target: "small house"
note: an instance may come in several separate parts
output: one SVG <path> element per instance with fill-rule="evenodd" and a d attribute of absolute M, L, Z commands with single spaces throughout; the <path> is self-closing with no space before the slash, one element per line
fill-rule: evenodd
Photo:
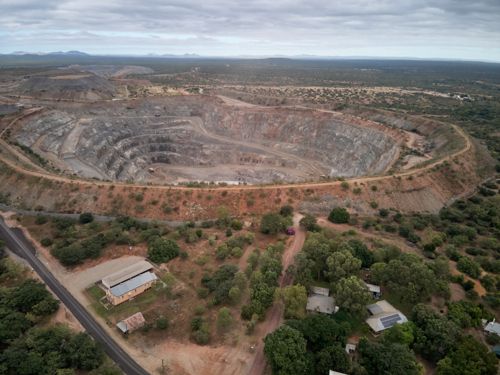
<path fill-rule="evenodd" d="M 392 327 L 395 323 L 401 324 L 409 321 L 407 319 L 401 312 L 396 309 L 390 304 L 384 300 L 371 305 L 366 306 L 367 310 L 373 315 L 368 317 L 365 321 L 369 326 L 373 334 L 376 335 L 383 331 Z"/>
<path fill-rule="evenodd" d="M 371 294 L 371 297 L 374 298 L 380 298 L 382 294 L 381 291 L 380 286 L 375 285 L 366 283 L 366 285 L 368 288 Z"/>
<path fill-rule="evenodd" d="M 124 333 L 131 333 L 144 326 L 145 324 L 145 320 L 141 312 L 139 312 L 122 321 L 117 324 L 117 327 Z"/>
<path fill-rule="evenodd" d="M 349 355 L 353 354 L 356 350 L 356 345 L 350 344 L 346 344 L 346 345 L 345 349 L 348 355 Z"/>
<path fill-rule="evenodd" d="M 311 289 L 312 290 L 312 294 L 318 295 L 322 295 L 328 297 L 329 295 L 329 289 L 320 287 L 313 286 Z"/>
<path fill-rule="evenodd" d="M 306 308 L 307 311 L 318 312 L 324 313 L 329 315 L 339 310 L 335 306 L 335 301 L 333 297 L 329 297 L 329 289 L 325 288 L 317 287 L 312 287 L 312 292 L 308 298 L 308 302 Z"/>
<path fill-rule="evenodd" d="M 494 320 L 492 322 L 488 323 L 484 329 L 485 332 L 490 333 L 495 333 L 500 335 L 500 324 L 496 323 L 494 318 Z"/>

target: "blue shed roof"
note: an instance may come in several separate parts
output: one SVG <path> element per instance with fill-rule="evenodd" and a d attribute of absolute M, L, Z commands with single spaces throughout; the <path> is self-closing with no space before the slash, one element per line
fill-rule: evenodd
<path fill-rule="evenodd" d="M 127 293 L 149 282 L 157 279 L 156 275 L 150 272 L 146 272 L 135 277 L 122 283 L 110 288 L 110 292 L 115 296 L 118 297 Z"/>

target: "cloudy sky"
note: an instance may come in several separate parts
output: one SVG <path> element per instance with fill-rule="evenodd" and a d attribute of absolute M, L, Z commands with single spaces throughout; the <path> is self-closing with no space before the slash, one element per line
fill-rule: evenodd
<path fill-rule="evenodd" d="M 0 53 L 10 53 L 14 51 L 46 52 L 76 50 L 94 54 L 177 54 L 194 53 L 207 56 L 262 55 L 293 55 L 306 54 L 328 56 L 371 56 L 437 58 L 458 58 L 462 59 L 500 61 L 500 0 L 280 0 L 232 0 L 84 0 L 0 0 Z"/>

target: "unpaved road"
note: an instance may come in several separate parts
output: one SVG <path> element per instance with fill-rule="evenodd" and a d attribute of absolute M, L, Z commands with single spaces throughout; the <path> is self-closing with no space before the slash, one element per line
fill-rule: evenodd
<path fill-rule="evenodd" d="M 296 226 L 296 232 L 293 243 L 283 256 L 283 269 L 286 270 L 289 265 L 293 264 L 293 258 L 301 249 L 306 237 L 306 232 L 304 228 Z M 284 320 L 283 317 L 283 311 L 276 303 L 272 308 L 270 313 L 266 319 L 265 323 L 267 324 L 263 337 L 272 332 L 281 325 Z M 250 370 L 249 375 L 261 375 L 265 367 L 267 360 L 263 352 L 264 344 L 261 340 L 256 349 L 256 357 Z M 285 274 L 284 273 L 279 287 L 284 288 L 292 284 L 292 278 Z"/>

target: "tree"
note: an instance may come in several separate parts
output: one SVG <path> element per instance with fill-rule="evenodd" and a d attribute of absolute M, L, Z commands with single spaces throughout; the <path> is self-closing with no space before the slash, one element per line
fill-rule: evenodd
<path fill-rule="evenodd" d="M 282 215 L 284 217 L 292 216 L 294 210 L 293 206 L 287 205 L 283 206 L 282 206 L 280 210 L 280 215 Z"/>
<path fill-rule="evenodd" d="M 439 257 L 441 258 L 437 258 L 434 262 L 434 272 L 436 279 L 446 280 L 447 281 L 451 279 L 451 274 L 450 270 L 449 261 L 447 258 Z"/>
<path fill-rule="evenodd" d="M 349 250 L 343 249 L 345 250 L 338 251 L 334 253 L 329 257 L 327 258 L 326 262 L 328 270 L 329 271 L 324 273 L 329 277 L 330 281 L 334 282 L 339 280 L 343 278 L 347 278 L 357 272 L 361 267 L 362 261 L 354 257 Z"/>
<path fill-rule="evenodd" d="M 260 231 L 265 234 L 275 235 L 284 230 L 283 223 L 283 217 L 276 213 L 267 213 L 262 219 L 260 225 Z"/>
<path fill-rule="evenodd" d="M 96 368 L 103 363 L 104 357 L 104 350 L 100 342 L 93 340 L 88 332 L 83 332 L 72 336 L 68 343 L 64 346 L 62 350 L 65 357 L 67 366 L 84 370 L 91 370 Z"/>
<path fill-rule="evenodd" d="M 98 368 L 90 372 L 89 375 L 123 375 L 123 374 L 122 370 L 118 367 L 118 365 L 110 360 L 108 360 L 102 365 Z M 59 373 L 56 375 L 60 375 Z"/>
<path fill-rule="evenodd" d="M 80 213 L 79 220 L 81 224 L 84 224 L 93 222 L 94 219 L 92 213 L 82 213 L 81 215 Z"/>
<path fill-rule="evenodd" d="M 252 269 L 254 269 L 257 267 L 259 259 L 259 255 L 254 252 L 248 255 L 247 262 L 250 266 L 251 264 Z"/>
<path fill-rule="evenodd" d="M 464 273 L 470 276 L 470 277 L 477 278 L 481 275 L 482 272 L 479 264 L 472 261 L 468 256 L 463 256 L 465 257 L 460 258 L 457 263 L 457 268 L 459 271 Z"/>
<path fill-rule="evenodd" d="M 217 317 L 217 327 L 220 329 L 225 329 L 229 327 L 232 323 L 232 319 L 229 312 L 229 308 L 224 307 L 219 310 Z"/>
<path fill-rule="evenodd" d="M 337 207 L 335 207 L 330 213 L 328 219 L 330 221 L 338 224 L 347 223 L 350 218 L 350 214 L 347 212 L 345 208 Z"/>
<path fill-rule="evenodd" d="M 351 315 L 360 319 L 367 316 L 366 305 L 370 299 L 370 293 L 368 287 L 362 281 L 357 279 L 354 275 L 348 278 L 343 278 L 334 286 L 334 290 L 336 305 L 350 313 Z"/>
<path fill-rule="evenodd" d="M 303 337 L 300 332 L 284 324 L 268 335 L 263 340 L 265 345 L 263 350 L 264 354 L 270 362 L 273 375 L 294 375 L 305 374 L 307 369 L 306 358 L 306 341 Z"/>
<path fill-rule="evenodd" d="M 317 360 L 316 368 L 318 373 L 323 374 L 327 374 L 331 371 L 334 371 L 346 374 L 351 370 L 352 365 L 350 356 L 347 353 L 345 349 L 340 346 L 340 343 L 336 343 L 336 345 L 330 346 L 319 351 L 316 355 L 316 362 Z"/>
<path fill-rule="evenodd" d="M 156 321 L 156 325 L 158 329 L 164 330 L 168 328 L 169 326 L 169 319 L 165 318 L 158 318 Z"/>
<path fill-rule="evenodd" d="M 422 304 L 417 304 L 412 310 L 411 319 L 417 327 L 416 336 L 416 340 L 414 344 L 415 349 L 421 352 L 423 357 L 432 361 L 436 362 L 445 357 L 448 352 L 453 348 L 454 344 L 460 336 L 460 328 L 446 317 L 440 315 L 430 306 Z"/>
<path fill-rule="evenodd" d="M 179 246 L 174 240 L 170 239 L 161 238 L 157 238 L 154 242 L 149 245 L 148 252 L 148 256 L 153 262 L 158 263 L 164 263 L 168 262 L 175 257 L 179 255 Z"/>
<path fill-rule="evenodd" d="M 389 216 L 390 212 L 388 209 L 381 208 L 383 209 L 379 209 L 379 214 L 381 217 L 385 217 Z"/>
<path fill-rule="evenodd" d="M 289 285 L 284 288 L 276 288 L 274 297 L 275 301 L 280 301 L 284 309 L 284 314 L 285 318 L 300 318 L 303 316 L 308 300 L 306 289 L 305 287 L 299 284 L 294 286 Z"/>
<path fill-rule="evenodd" d="M 414 233 L 414 228 L 412 223 L 410 222 L 403 222 L 399 227 L 399 235 L 403 237 L 407 238 L 412 234 Z"/>
<path fill-rule="evenodd" d="M 383 339 L 384 343 L 389 343 L 387 344 L 395 343 L 402 344 L 408 346 L 414 343 L 415 337 L 415 333 L 417 329 L 414 323 L 410 322 L 405 322 L 407 323 L 393 325 L 390 329 L 386 330 Z"/>
<path fill-rule="evenodd" d="M 237 287 L 233 287 L 229 290 L 229 294 L 228 295 L 230 300 L 233 305 L 237 305 L 240 302 L 241 298 L 241 292 L 239 288 Z"/>
<path fill-rule="evenodd" d="M 426 372 L 423 364 L 417 361 L 414 354 L 404 345 L 394 343 L 385 345 L 370 342 L 366 337 L 361 337 L 358 344 L 358 349 L 362 357 L 361 364 L 372 374 L 393 374 L 416 375 L 422 375 Z"/>
<path fill-rule="evenodd" d="M 353 249 L 353 255 L 357 258 L 361 260 L 362 262 L 361 266 L 364 267 L 368 267 L 371 265 L 372 261 L 372 253 L 362 241 L 358 239 L 352 239 L 348 241 L 349 246 Z"/>
<path fill-rule="evenodd" d="M 457 341 L 452 351 L 443 359 L 437 363 L 437 374 L 441 375 L 464 374 L 493 375 L 497 374 L 499 360 L 494 353 L 491 353 L 487 347 L 472 337 L 461 336 Z"/>
<path fill-rule="evenodd" d="M 308 214 L 304 214 L 306 215 L 299 221 L 300 226 L 304 227 L 307 231 L 312 231 L 314 230 L 316 225 L 317 225 L 317 219 L 313 216 Z"/>
<path fill-rule="evenodd" d="M 238 271 L 234 276 L 234 277 L 233 281 L 240 290 L 244 290 L 246 287 L 248 280 L 244 272 L 240 271 Z"/>

